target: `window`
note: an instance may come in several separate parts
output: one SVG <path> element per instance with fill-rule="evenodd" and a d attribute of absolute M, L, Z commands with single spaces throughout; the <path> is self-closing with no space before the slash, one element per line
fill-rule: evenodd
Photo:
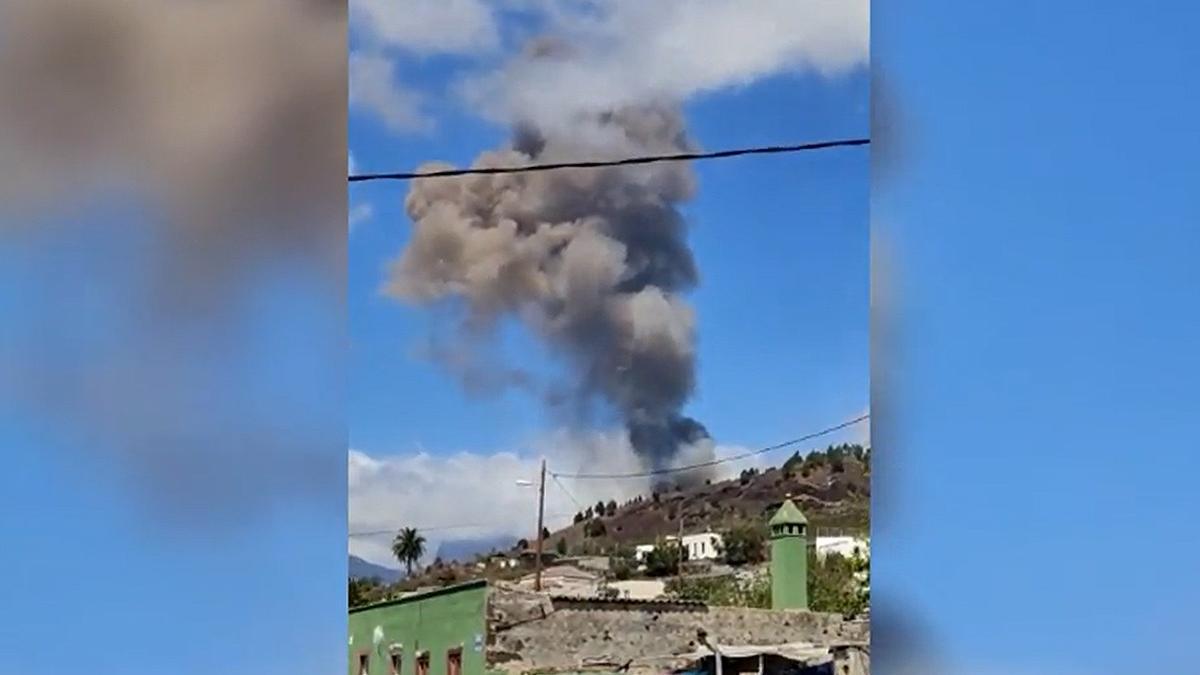
<path fill-rule="evenodd" d="M 402 672 L 401 668 L 402 664 L 402 654 L 398 652 L 394 652 L 390 654 L 391 675 L 398 675 Z"/>
<path fill-rule="evenodd" d="M 416 665 L 416 675 L 429 675 L 429 656 L 428 652 L 423 652 L 417 656 Z"/>
<path fill-rule="evenodd" d="M 455 648 L 448 651 L 447 656 L 447 675 L 462 675 L 462 652 L 461 648 Z"/>
<path fill-rule="evenodd" d="M 358 656 L 358 675 L 368 675 L 369 671 L 369 656 L 365 653 L 360 653 Z"/>

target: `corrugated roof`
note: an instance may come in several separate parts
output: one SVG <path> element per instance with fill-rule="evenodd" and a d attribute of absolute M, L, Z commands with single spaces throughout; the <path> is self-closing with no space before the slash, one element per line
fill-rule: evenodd
<path fill-rule="evenodd" d="M 644 599 L 632 598 L 611 598 L 596 596 L 550 595 L 551 601 L 567 602 L 598 605 L 621 605 L 658 606 L 693 607 L 698 609 L 707 608 L 707 604 L 700 601 L 681 599 L 659 598 Z"/>

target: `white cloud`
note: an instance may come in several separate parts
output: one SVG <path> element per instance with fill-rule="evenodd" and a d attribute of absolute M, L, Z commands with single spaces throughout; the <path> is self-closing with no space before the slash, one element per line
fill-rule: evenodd
<path fill-rule="evenodd" d="M 492 11 L 483 0 L 352 0 L 350 6 L 352 22 L 374 42 L 420 55 L 455 53 L 474 53 L 495 48 L 499 43 L 499 31 Z"/>
<path fill-rule="evenodd" d="M 423 97 L 420 93 L 402 86 L 397 79 L 395 63 L 388 57 L 372 54 L 351 54 L 349 61 L 349 102 L 352 107 L 358 107 L 377 115 L 391 131 L 403 133 L 428 131 L 433 125 L 433 121 L 422 112 Z"/>
<path fill-rule="evenodd" d="M 869 49 L 869 0 L 758 0 L 752 4 L 731 0 L 615 0 L 582 12 L 556 12 L 552 33 L 565 45 L 568 58 L 518 58 L 501 70 L 466 80 L 461 88 L 468 101 L 501 120 L 523 118 L 543 122 L 562 120 L 580 109 L 605 108 L 630 102 L 657 99 L 682 100 L 694 95 L 742 85 L 779 72 L 808 70 L 832 77 L 867 62 Z"/>
<path fill-rule="evenodd" d="M 489 454 L 463 452 L 435 457 L 423 451 L 409 455 L 375 456 L 352 449 L 349 454 L 349 523 L 351 532 L 395 530 L 403 526 L 475 525 L 426 532 L 429 552 L 435 551 L 441 541 L 503 535 L 532 538 L 536 529 L 536 488 L 517 486 L 517 481 L 536 481 L 541 454 L 547 456 L 551 469 L 566 473 L 623 473 L 643 470 L 622 431 L 579 433 L 560 431 L 534 441 L 529 452 L 500 451 Z M 547 482 L 546 521 L 551 530 L 569 524 L 575 511 L 601 500 L 624 500 L 651 491 L 650 479 L 598 480 L 575 480 L 563 477 L 560 485 L 550 478 Z M 349 552 L 375 563 L 395 565 L 389 550 L 390 537 L 384 536 L 350 538 Z M 676 462 L 683 464 L 746 453 L 744 446 L 695 447 L 681 454 Z M 763 466 L 762 458 L 756 457 L 720 465 L 716 478 L 729 477 L 750 466 Z"/>
<path fill-rule="evenodd" d="M 362 203 L 354 206 L 348 211 L 348 226 L 351 233 L 357 225 L 369 219 L 374 215 L 374 211 L 373 206 L 369 203 Z"/>

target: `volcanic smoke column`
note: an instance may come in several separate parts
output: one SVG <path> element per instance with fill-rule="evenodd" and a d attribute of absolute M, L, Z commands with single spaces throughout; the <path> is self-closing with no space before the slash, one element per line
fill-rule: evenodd
<path fill-rule="evenodd" d="M 631 444 L 649 468 L 665 468 L 683 447 L 709 441 L 703 425 L 680 414 L 695 386 L 694 313 L 681 295 L 697 283 L 697 270 L 686 240 L 686 224 L 675 206 L 692 195 L 694 184 L 690 169 L 683 163 L 660 164 L 414 180 L 405 204 L 415 226 L 408 246 L 393 264 L 385 291 L 416 305 L 459 299 L 467 311 L 461 327 L 464 335 L 485 335 L 501 316 L 516 316 L 550 347 L 567 358 L 572 371 L 571 393 L 580 402 L 600 398 L 618 412 L 628 429 Z M 675 107 L 650 105 L 579 117 L 548 130 L 520 124 L 508 148 L 481 154 L 473 166 L 488 167 L 580 160 L 598 160 L 692 150 Z M 448 167 L 430 164 L 423 171 Z"/>

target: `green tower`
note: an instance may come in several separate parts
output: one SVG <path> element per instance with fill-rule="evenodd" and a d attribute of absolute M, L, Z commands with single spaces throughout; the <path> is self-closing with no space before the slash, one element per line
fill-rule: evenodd
<path fill-rule="evenodd" d="M 769 522 L 771 546 L 771 557 L 770 570 L 771 576 L 772 608 L 777 610 L 786 609 L 808 609 L 807 575 L 807 520 L 801 511 L 792 501 L 789 495 Z"/>

